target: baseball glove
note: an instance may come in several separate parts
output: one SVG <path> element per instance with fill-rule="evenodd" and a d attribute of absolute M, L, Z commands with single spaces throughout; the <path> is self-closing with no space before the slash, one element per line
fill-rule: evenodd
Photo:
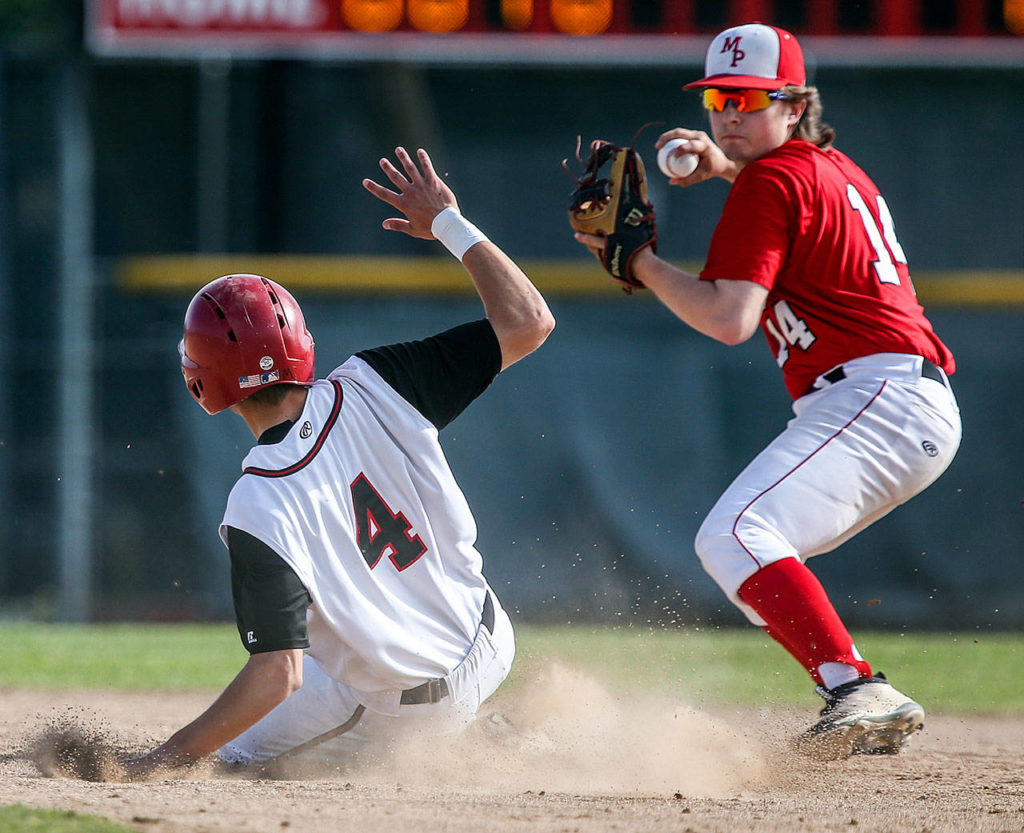
<path fill-rule="evenodd" d="M 568 212 L 570 225 L 575 231 L 606 237 L 605 248 L 589 247 L 608 273 L 623 284 L 627 294 L 645 285 L 632 273 L 632 262 L 637 252 L 649 245 L 656 252 L 657 238 L 654 207 L 648 200 L 646 176 L 642 159 L 633 147 L 623 148 L 601 140 L 591 142 L 591 154 L 585 165 L 585 172 L 572 193 Z"/>

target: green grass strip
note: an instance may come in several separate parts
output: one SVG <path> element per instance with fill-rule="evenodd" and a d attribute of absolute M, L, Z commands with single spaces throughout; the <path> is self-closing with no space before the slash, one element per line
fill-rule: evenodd
<path fill-rule="evenodd" d="M 517 629 L 517 661 L 506 687 L 527 686 L 554 661 L 577 669 L 618 691 L 671 693 L 692 702 L 729 705 L 817 705 L 812 683 L 795 662 L 757 628 L 723 629 L 665 629 L 519 625 Z M 20 623 L 0 625 L 0 642 L 4 647 L 4 661 L 0 665 L 0 687 L 181 691 L 223 688 L 244 664 L 247 656 L 232 625 L 159 625 L 141 624 L 76 626 Z M 928 710 L 961 713 L 1024 714 L 1024 637 L 1015 633 L 866 632 L 856 634 L 858 648 L 877 670 L 884 671 L 896 687 L 919 700 Z"/>
<path fill-rule="evenodd" d="M 68 811 L 37 810 L 20 805 L 0 806 L 0 833 L 131 833 L 130 829 L 114 822 L 90 816 L 81 815 Z"/>
<path fill-rule="evenodd" d="M 822 702 L 813 694 L 813 682 L 792 658 L 758 629 L 693 630 L 629 629 L 612 630 L 581 627 L 522 627 L 518 628 L 518 656 L 509 685 L 521 685 L 554 659 L 586 671 L 617 690 L 673 692 L 688 702 L 729 705 L 820 706 Z M 894 685 L 935 712 L 1006 714 L 1024 714 L 1024 639 L 1020 634 L 1002 633 L 966 634 L 872 632 L 856 634 L 858 647 L 876 671 L 883 671 Z"/>
<path fill-rule="evenodd" d="M 0 642 L 3 646 L 4 663 L 0 663 L 0 686 L 53 689 L 96 688 L 181 691 L 224 688 L 245 662 L 247 655 L 233 626 L 224 624 L 202 625 L 107 624 L 86 626 L 17 623 L 0 626 Z"/>

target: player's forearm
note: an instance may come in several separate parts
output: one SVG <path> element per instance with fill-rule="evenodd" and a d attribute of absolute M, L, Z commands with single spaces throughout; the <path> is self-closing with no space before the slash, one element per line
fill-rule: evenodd
<path fill-rule="evenodd" d="M 190 765 L 206 757 L 253 725 L 300 687 L 302 682 L 301 668 L 302 652 L 295 650 L 253 655 L 235 678 L 207 710 L 143 758 L 128 766 L 129 773 L 143 775 L 157 767 L 178 767 Z"/>
<path fill-rule="evenodd" d="M 472 278 L 489 320 L 501 345 L 503 369 L 532 352 L 542 344 L 554 327 L 555 321 L 544 298 L 521 269 L 493 243 L 485 241 L 475 245 L 466 252 L 462 262 Z"/>
<path fill-rule="evenodd" d="M 634 272 L 664 305 L 695 330 L 728 345 L 740 344 L 750 338 L 758 329 L 768 291 L 762 286 L 746 279 L 706 281 L 694 274 L 679 269 L 657 257 L 649 249 L 639 252 L 633 266 Z"/>
<path fill-rule="evenodd" d="M 715 286 L 657 257 L 640 253 L 633 267 L 635 275 L 679 318 L 695 330 L 720 341 L 731 343 L 731 310 L 723 308 Z"/>

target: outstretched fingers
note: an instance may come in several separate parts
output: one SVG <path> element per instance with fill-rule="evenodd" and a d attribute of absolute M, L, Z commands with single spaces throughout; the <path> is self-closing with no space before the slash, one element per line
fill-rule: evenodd
<path fill-rule="evenodd" d="M 457 203 L 451 190 L 438 176 L 426 151 L 418 148 L 414 158 L 404 147 L 396 147 L 395 152 L 395 162 L 383 157 L 379 162 L 380 168 L 395 189 L 389 188 L 370 179 L 363 179 L 363 186 L 372 194 L 401 212 L 405 217 L 389 218 L 383 222 L 383 227 L 388 230 L 404 232 L 412 236 L 432 240 L 432 220 L 449 205 L 457 210 Z"/>
<path fill-rule="evenodd" d="M 412 179 L 396 167 L 394 163 L 386 157 L 382 157 L 379 161 L 379 166 L 387 177 L 399 190 L 403 192 L 413 184 Z M 404 168 L 408 169 L 406 163 L 402 159 L 401 148 L 396 150 L 396 155 Z"/>
<path fill-rule="evenodd" d="M 422 177 L 412 160 L 403 147 L 397 147 L 395 153 L 404 170 L 400 171 L 388 158 L 382 157 L 379 161 L 379 166 L 384 174 L 400 192 L 396 193 L 368 178 L 363 180 L 364 187 L 377 197 L 398 208 L 402 197 L 407 190 L 422 183 Z"/>
<path fill-rule="evenodd" d="M 423 177 L 420 172 L 415 163 L 404 147 L 398 146 L 395 151 L 395 155 L 402 165 L 408 182 L 419 186 L 423 184 Z M 426 152 L 421 149 L 416 152 L 422 161 Z"/>
<path fill-rule="evenodd" d="M 363 187 L 373 195 L 395 207 L 398 207 L 397 202 L 401 199 L 401 195 L 394 192 L 369 178 L 363 178 L 362 183 Z"/>
<path fill-rule="evenodd" d="M 364 178 L 362 184 L 370 193 L 397 209 L 402 210 L 406 190 L 414 185 L 415 180 L 408 178 L 392 164 L 390 160 L 382 157 L 379 161 L 379 166 L 388 179 L 399 189 L 398 193 L 368 178 Z M 408 232 L 409 222 L 403 218 L 387 218 L 382 223 L 383 229 Z M 396 148 L 396 154 L 405 169 L 409 171 L 411 161 L 403 148 Z"/>
<path fill-rule="evenodd" d="M 424 179 L 428 181 L 438 181 L 439 178 L 433 166 L 432 161 L 426 151 L 422 148 L 417 150 L 417 156 L 424 175 Z"/>

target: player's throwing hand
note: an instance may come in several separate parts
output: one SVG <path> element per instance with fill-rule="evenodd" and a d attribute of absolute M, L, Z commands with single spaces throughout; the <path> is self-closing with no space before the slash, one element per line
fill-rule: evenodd
<path fill-rule="evenodd" d="M 727 158 L 718 146 L 713 142 L 705 131 L 682 128 L 674 128 L 661 134 L 655 143 L 655 148 L 659 149 L 672 139 L 680 138 L 689 141 L 685 151 L 697 155 L 699 159 L 698 167 L 689 176 L 672 178 L 671 184 L 687 187 L 718 176 L 730 182 L 734 180 L 739 170 L 735 163 Z"/>

